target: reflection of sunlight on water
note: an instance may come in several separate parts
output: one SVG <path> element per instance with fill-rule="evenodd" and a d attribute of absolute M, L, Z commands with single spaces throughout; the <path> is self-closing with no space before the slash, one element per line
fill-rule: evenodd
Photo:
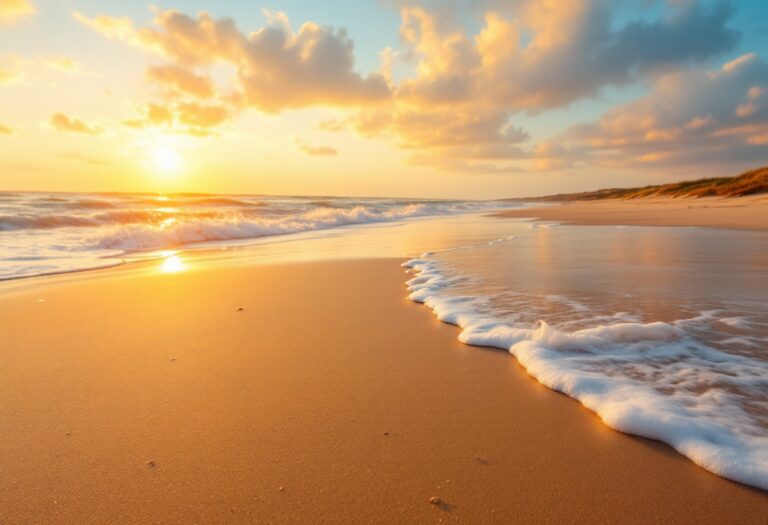
<path fill-rule="evenodd" d="M 186 268 L 186 264 L 182 260 L 180 256 L 176 252 L 168 251 L 161 254 L 165 257 L 160 266 L 160 271 L 164 273 L 176 273 L 184 271 Z"/>
<path fill-rule="evenodd" d="M 163 229 L 167 227 L 171 226 L 177 222 L 177 219 L 172 217 L 173 218 L 168 218 L 163 220 L 160 224 L 160 228 Z"/>

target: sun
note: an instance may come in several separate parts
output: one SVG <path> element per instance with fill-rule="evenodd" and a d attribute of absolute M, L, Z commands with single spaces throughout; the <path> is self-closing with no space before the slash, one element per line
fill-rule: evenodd
<path fill-rule="evenodd" d="M 158 171 L 164 173 L 172 173 L 177 172 L 181 169 L 182 163 L 182 159 L 178 151 L 171 147 L 167 146 L 156 146 L 151 152 L 151 161 L 154 168 Z"/>

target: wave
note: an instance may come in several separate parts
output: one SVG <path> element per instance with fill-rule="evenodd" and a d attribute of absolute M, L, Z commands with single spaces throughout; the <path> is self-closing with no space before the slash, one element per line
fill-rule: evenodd
<path fill-rule="evenodd" d="M 162 224 L 170 220 L 207 219 L 222 216 L 215 212 L 178 212 L 174 210 L 151 210 L 129 209 L 104 212 L 92 215 L 72 215 L 58 214 L 36 215 L 27 214 L 11 215 L 0 215 L 0 231 L 35 229 L 49 229 L 69 227 L 94 227 L 138 223 L 143 223 L 149 225 L 155 225 Z"/>
<path fill-rule="evenodd" d="M 106 209 L 118 207 L 115 204 L 108 201 L 87 199 L 82 199 L 76 201 L 72 203 L 72 208 L 93 209 Z"/>
<path fill-rule="evenodd" d="M 768 388 L 764 362 L 745 356 L 725 353 L 705 345 L 693 337 L 687 329 L 695 319 L 668 323 L 623 322 L 571 331 L 559 330 L 542 320 L 535 326 L 512 325 L 482 313 L 483 297 L 449 296 L 445 291 L 459 278 L 448 274 L 436 260 L 424 255 L 403 264 L 417 275 L 407 282 L 411 300 L 427 305 L 440 320 L 461 327 L 460 341 L 472 345 L 498 348 L 511 352 L 526 370 L 543 385 L 572 397 L 597 414 L 608 426 L 621 431 L 666 442 L 700 466 L 723 477 L 768 490 L 768 413 L 759 406 Z"/>
<path fill-rule="evenodd" d="M 59 197 L 37 197 L 26 203 L 33 209 L 38 207 L 46 209 L 50 208 L 69 209 L 108 209 L 118 207 L 115 202 L 91 198 L 84 198 L 78 199 Z"/>
<path fill-rule="evenodd" d="M 423 205 L 409 205 L 403 207 L 380 211 L 360 206 L 349 209 L 321 208 L 284 217 L 264 217 L 249 219 L 239 216 L 206 220 L 196 217 L 155 225 L 143 224 L 120 228 L 96 239 L 92 246 L 101 249 L 119 249 L 127 251 L 145 251 L 176 247 L 188 244 L 211 241 L 237 240 L 310 231 L 350 225 L 392 221 L 402 219 L 435 214 L 435 210 Z"/>
<path fill-rule="evenodd" d="M 253 206 L 257 207 L 266 206 L 266 202 L 256 201 L 249 201 L 225 197 L 212 197 L 210 198 L 205 198 L 188 201 L 185 203 L 187 204 L 209 206 L 236 206 L 249 207 Z"/>
<path fill-rule="evenodd" d="M 0 215 L 0 231 L 18 230 L 27 229 L 46 229 L 62 227 L 69 227 L 92 226 L 99 224 L 89 217 L 65 215 L 42 215 L 38 216 L 32 215 Z"/>
<path fill-rule="evenodd" d="M 120 258 L 128 252 L 154 251 L 208 241 L 238 241 L 349 225 L 393 221 L 415 217 L 446 215 L 509 206 L 504 203 L 427 201 L 407 202 L 389 199 L 352 199 L 340 197 L 289 197 L 210 195 L 168 195 L 161 198 L 147 194 L 50 194 L 30 193 L 0 202 L 0 279 L 44 274 L 64 270 L 83 270 L 101 265 L 100 258 Z M 316 206 L 323 201 L 331 206 Z M 31 264 L 32 258 L 40 263 Z"/>
<path fill-rule="evenodd" d="M 207 207 L 257 207 L 268 206 L 267 202 L 259 201 L 254 201 L 229 197 L 166 197 L 164 198 L 143 198 L 130 201 L 130 204 L 135 205 L 158 207 L 188 207 L 192 206 Z"/>

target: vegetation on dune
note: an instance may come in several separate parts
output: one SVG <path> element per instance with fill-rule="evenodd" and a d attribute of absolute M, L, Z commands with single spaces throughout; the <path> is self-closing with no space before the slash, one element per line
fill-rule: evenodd
<path fill-rule="evenodd" d="M 648 186 L 640 188 L 617 188 L 570 194 L 561 194 L 534 198 L 526 200 L 564 201 L 573 201 L 615 199 L 631 199 L 661 197 L 686 198 L 711 197 L 736 197 L 764 193 L 768 193 L 768 165 L 733 177 L 708 178 L 662 185 Z"/>

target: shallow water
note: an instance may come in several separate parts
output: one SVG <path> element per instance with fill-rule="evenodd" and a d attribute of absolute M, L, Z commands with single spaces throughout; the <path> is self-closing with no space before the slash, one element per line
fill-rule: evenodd
<path fill-rule="evenodd" d="M 578 399 L 614 428 L 667 442 L 700 465 L 729 478 L 768 489 L 768 235 L 761 232 L 691 228 L 587 227 L 535 224 L 512 239 L 429 254 L 407 263 L 419 276 L 410 281 L 411 297 L 430 306 L 441 319 L 462 326 L 464 342 L 510 350 L 541 383 Z"/>

